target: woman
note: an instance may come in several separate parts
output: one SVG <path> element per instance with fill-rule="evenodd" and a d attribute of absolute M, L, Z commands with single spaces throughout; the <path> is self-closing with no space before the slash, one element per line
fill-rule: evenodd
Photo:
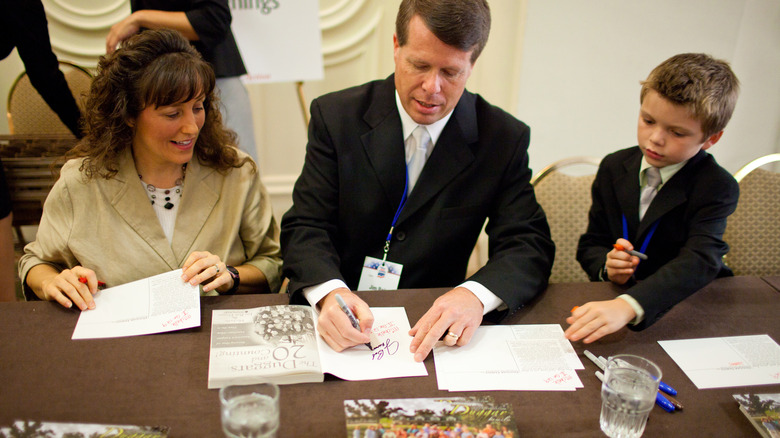
<path fill-rule="evenodd" d="M 28 298 L 31 292 L 40 299 L 57 301 L 65 307 L 94 308 L 93 294 L 97 291 L 98 281 L 114 286 L 182 267 L 182 280 L 202 285 L 204 294 L 233 293 L 240 284 L 241 292 L 278 290 L 280 283 L 279 227 L 273 217 L 270 202 L 253 160 L 233 146 L 236 134 L 224 129 L 214 93 L 215 81 L 213 70 L 178 32 L 170 30 L 149 30 L 130 38 L 122 48 L 101 58 L 87 104 L 86 137 L 66 155 L 67 161 L 46 202 L 36 241 L 28 245 L 18 267 Z"/>

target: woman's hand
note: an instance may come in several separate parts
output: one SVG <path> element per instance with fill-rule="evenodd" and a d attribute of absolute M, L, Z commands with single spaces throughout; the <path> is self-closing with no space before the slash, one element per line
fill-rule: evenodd
<path fill-rule="evenodd" d="M 93 270 L 79 266 L 74 266 L 73 268 L 64 270 L 41 279 L 41 297 L 45 300 L 55 300 L 63 306 L 70 309 L 74 303 L 80 310 L 94 309 L 95 307 L 93 296 L 98 290 L 98 283 L 95 272 Z M 86 283 L 80 281 L 85 278 Z"/>
<path fill-rule="evenodd" d="M 226 264 L 220 260 L 220 257 L 207 251 L 194 251 L 189 256 L 184 263 L 182 267 L 183 271 L 182 280 L 188 282 L 192 285 L 197 285 L 202 284 L 204 293 L 214 290 L 220 292 L 225 292 L 232 288 L 234 283 L 232 277 L 226 268 Z"/>

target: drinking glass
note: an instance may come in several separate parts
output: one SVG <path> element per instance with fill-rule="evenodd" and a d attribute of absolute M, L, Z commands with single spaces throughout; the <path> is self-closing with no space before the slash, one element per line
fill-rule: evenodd
<path fill-rule="evenodd" d="M 602 431 L 611 438 L 637 438 L 641 436 L 644 430 L 649 413 L 653 407 L 661 378 L 661 371 L 659 367 L 647 359 L 633 355 L 616 355 L 608 359 L 601 391 L 602 401 L 602 407 L 600 417 L 600 426 Z"/>
<path fill-rule="evenodd" d="M 227 386 L 220 389 L 219 394 L 221 406 L 221 418 L 223 431 L 228 438 L 275 438 L 279 427 L 279 388 L 275 383 L 267 382 L 249 385 L 239 385 Z"/>

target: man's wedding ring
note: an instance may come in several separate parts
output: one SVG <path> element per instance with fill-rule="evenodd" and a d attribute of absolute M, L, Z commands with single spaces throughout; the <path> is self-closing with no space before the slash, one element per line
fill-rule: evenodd
<path fill-rule="evenodd" d="M 450 331 L 447 334 L 447 336 L 452 337 L 454 341 L 456 341 L 458 340 L 460 336 Z"/>

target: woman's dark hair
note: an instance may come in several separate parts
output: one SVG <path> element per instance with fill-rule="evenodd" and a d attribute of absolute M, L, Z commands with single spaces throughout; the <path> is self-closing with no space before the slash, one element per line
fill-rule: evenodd
<path fill-rule="evenodd" d="M 135 130 L 130 126 L 143 109 L 151 105 L 157 107 L 186 102 L 199 97 L 204 97 L 205 120 L 193 152 L 202 163 L 223 172 L 235 167 L 240 167 L 251 159 L 239 160 L 235 147 L 236 134 L 224 126 L 215 93 L 215 76 L 211 67 L 179 32 L 166 29 L 144 31 L 131 37 L 117 50 L 102 57 L 99 62 L 97 75 L 91 86 L 84 117 L 86 136 L 66 155 L 66 159 L 85 156 L 81 169 L 88 178 L 101 177 L 108 179 L 115 175 L 119 168 L 119 159 L 124 149 L 132 145 Z"/>

